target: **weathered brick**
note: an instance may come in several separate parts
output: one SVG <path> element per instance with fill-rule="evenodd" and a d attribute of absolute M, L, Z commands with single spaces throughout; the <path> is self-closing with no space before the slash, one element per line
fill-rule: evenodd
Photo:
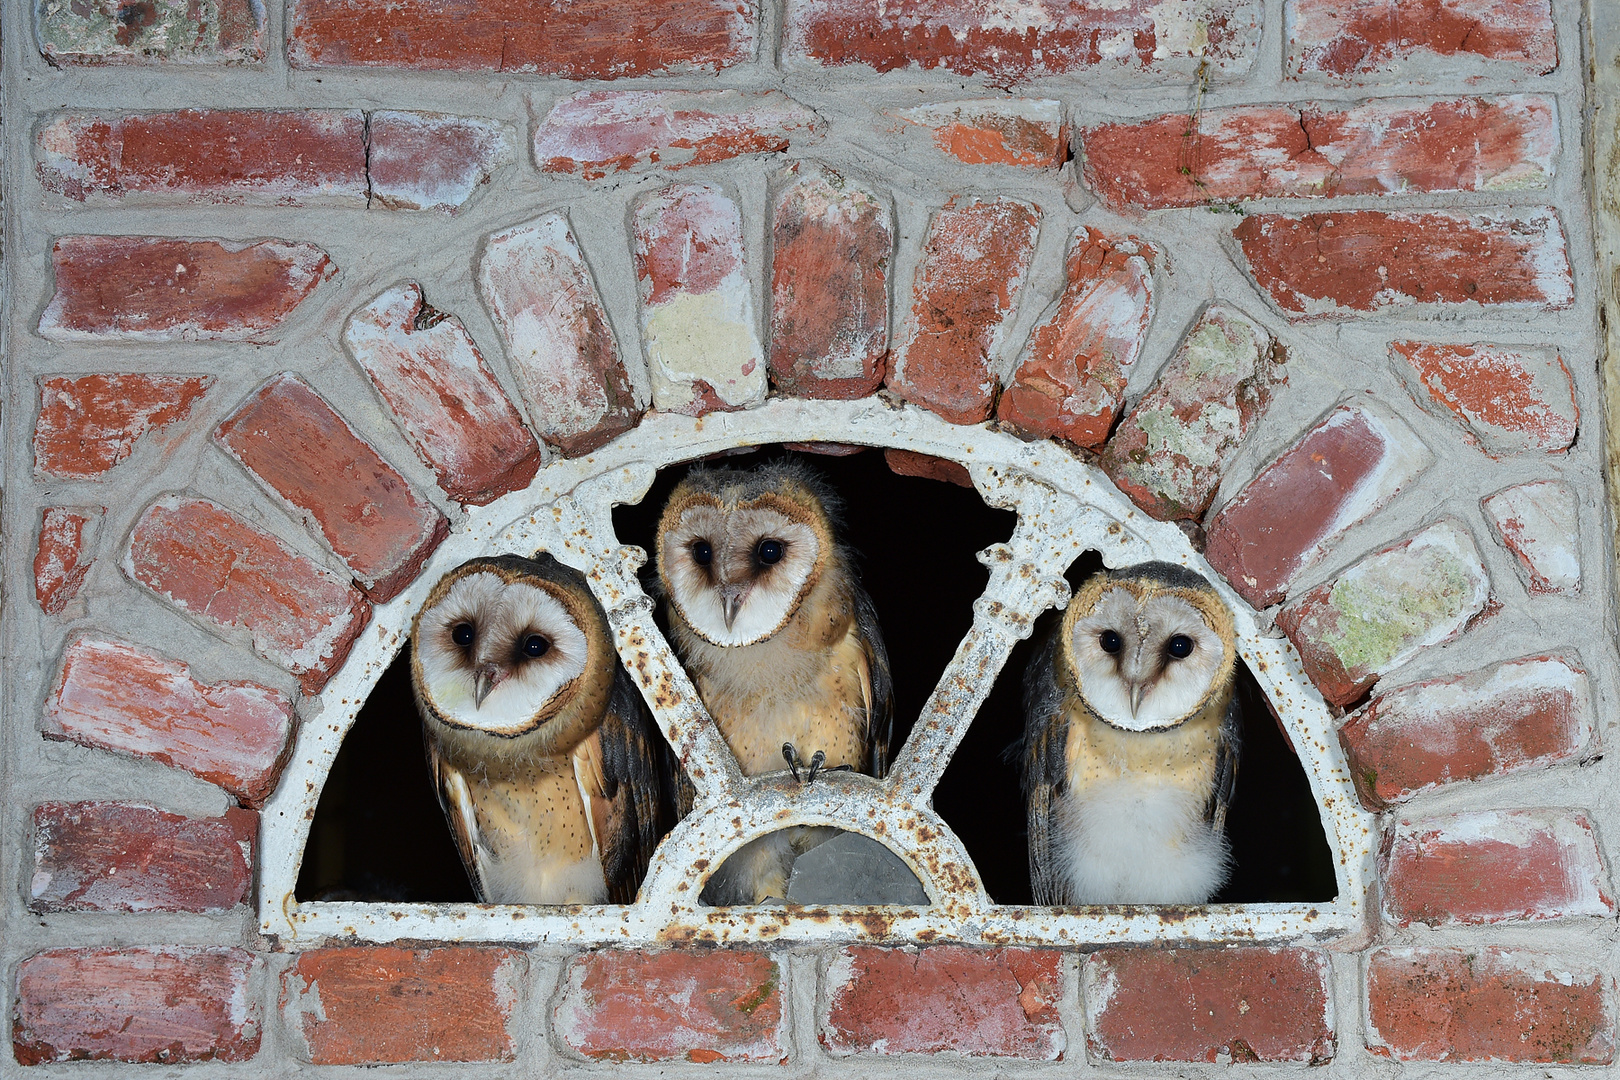
<path fill-rule="evenodd" d="M 40 319 L 39 333 L 50 340 L 71 342 L 118 341 L 170 342 L 204 340 L 274 342 L 282 322 L 325 280 L 338 271 L 324 251 L 311 244 L 271 240 L 252 242 L 93 235 L 59 237 L 52 247 L 56 291 Z"/>
<path fill-rule="evenodd" d="M 39 377 L 40 410 L 33 441 L 35 476 L 79 480 L 96 479 L 128 457 L 143 435 L 187 419 L 196 401 L 213 385 L 214 376 L 173 376 L 138 374 L 99 374 L 84 376 L 51 375 Z"/>
<path fill-rule="evenodd" d="M 1585 672 L 1559 656 L 1536 656 L 1514 660 L 1471 673 L 1412 684 L 1380 694 L 1349 719 L 1338 734 L 1363 802 L 1376 809 L 1398 804 L 1439 785 L 1486 778 L 1578 759 L 1593 741 L 1595 728 L 1593 701 Z"/>
<path fill-rule="evenodd" d="M 59 615 L 80 590 L 93 560 L 91 553 L 105 507 L 44 507 L 42 511 L 38 542 L 33 564 L 36 600 L 46 615 Z"/>
<path fill-rule="evenodd" d="M 246 682 L 204 684 L 191 677 L 186 664 L 124 642 L 80 635 L 69 642 L 45 704 L 42 729 L 44 736 L 148 759 L 190 772 L 221 787 L 249 805 L 258 805 L 273 792 L 295 720 L 290 700 L 276 690 Z"/>
<path fill-rule="evenodd" d="M 487 237 L 478 268 L 479 290 L 502 337 L 511 370 L 539 437 L 572 455 L 588 453 L 638 422 L 641 414 L 603 305 L 565 214 L 559 210 Z"/>
<path fill-rule="evenodd" d="M 1399 340 L 1391 344 L 1391 367 L 1408 387 L 1415 401 L 1431 413 L 1461 423 L 1468 437 L 1493 457 L 1537 451 L 1551 453 L 1566 450 L 1578 435 L 1579 414 L 1570 373 L 1556 350 L 1496 346 L 1487 344 L 1457 345 Z"/>
<path fill-rule="evenodd" d="M 1609 918 L 1616 910 L 1591 822 L 1579 811 L 1560 809 L 1513 809 L 1463 813 L 1395 822 L 1387 832 L 1379 858 L 1384 916 L 1402 928 L 1416 922 L 1432 926 L 1480 924 L 1590 916 Z"/>
<path fill-rule="evenodd" d="M 508 1029 L 516 1001 L 516 986 L 527 965 L 521 951 L 503 948 L 455 946 L 418 950 L 388 947 L 329 948 L 303 952 L 282 977 L 280 1004 L 287 1025 L 302 1035 L 305 1060 L 317 1065 L 368 1065 L 418 1061 L 481 1062 L 512 1061 L 515 1043 Z"/>
<path fill-rule="evenodd" d="M 909 949 L 856 946 L 844 948 L 834 959 L 826 977 L 827 1010 L 822 1018 L 820 1042 L 834 1054 L 956 1053 L 971 1056 L 1007 1057 L 1054 1061 L 1063 1057 L 1067 1040 L 1056 1008 L 1064 990 L 1064 954 L 1054 950 L 986 949 L 946 946 Z"/>
<path fill-rule="evenodd" d="M 510 160 L 510 146 L 499 124 L 478 118 L 431 113 L 382 110 L 368 114 L 366 159 L 369 199 L 389 209 L 455 211 L 464 205 L 480 187 L 489 183 L 496 168 Z"/>
<path fill-rule="evenodd" d="M 935 214 L 915 276 L 913 304 L 906 318 L 900 344 L 892 355 L 886 385 L 904 399 L 928 408 L 953 423 L 974 424 L 989 418 L 997 383 L 994 368 L 1033 257 L 1040 219 L 1039 211 L 1030 204 L 1004 196 L 990 200 L 953 198 Z"/>
<path fill-rule="evenodd" d="M 211 1060 L 231 1062 L 252 1059 L 259 1051 L 262 1019 L 251 985 L 263 963 L 241 948 L 154 948 L 55 949 L 31 956 L 18 966 L 13 1018 L 13 1053 L 19 1064 L 32 1065 L 63 1061 L 104 1060 L 173 1064 Z"/>
<path fill-rule="evenodd" d="M 1376 101 L 1341 110 L 1315 106 L 1253 106 L 1164 115 L 1150 120 L 1102 124 L 1081 132 L 1087 184 L 1110 206 L 1155 209 L 1276 197 L 1321 197 L 1422 192 L 1523 190 L 1548 186 L 1559 144 L 1556 106 L 1551 98 L 1523 94 L 1492 98 L 1468 98 L 1422 103 Z"/>
<path fill-rule="evenodd" d="M 214 632 L 229 636 L 246 631 L 256 653 L 296 674 L 306 692 L 316 694 L 342 663 L 370 616 L 371 605 L 353 585 L 284 545 L 280 540 L 216 503 L 180 495 L 168 495 L 154 501 L 135 524 L 122 568 L 128 577 Z"/>
<path fill-rule="evenodd" d="M 34 13 L 39 51 L 51 65 L 93 65 L 113 63 L 182 64 L 258 63 L 264 56 L 265 6 L 252 0 L 125 0 L 103 5 L 60 3 L 55 0 L 35 0 Z"/>
<path fill-rule="evenodd" d="M 1141 351 L 1153 314 L 1153 272 L 1162 254 L 1156 246 L 1133 237 L 1107 234 L 1088 226 L 1080 229 L 1071 240 L 1067 258 L 1065 291 L 1033 332 L 997 408 L 1000 421 L 1034 438 L 1060 437 L 1088 448 L 1103 444 L 1119 415 L 1130 370 Z"/>
<path fill-rule="evenodd" d="M 1542 74 L 1551 71 L 1558 63 L 1550 0 L 1287 0 L 1285 10 L 1289 72 L 1297 74 L 1319 73 L 1330 76 L 1368 77 L 1413 71 L 1414 65 L 1436 58 L 1470 58 L 1514 64 L 1526 73 Z"/>
<path fill-rule="evenodd" d="M 1578 524 L 1578 498 L 1574 490 L 1562 482 L 1549 480 L 1522 484 L 1503 489 L 1480 500 L 1484 516 L 1502 544 L 1516 557 L 1515 567 L 1531 595 L 1576 595 L 1582 590 Z"/>
<path fill-rule="evenodd" d="M 699 415 L 710 411 L 746 408 L 763 401 L 767 388 L 766 366 L 754 311 L 752 290 L 747 271 L 740 208 L 732 198 L 717 188 L 705 185 L 675 185 L 644 197 L 633 210 L 634 262 L 638 286 L 642 345 L 651 378 L 654 406 L 663 411 Z"/>
<path fill-rule="evenodd" d="M 704 1064 L 720 1061 L 787 1062 L 788 1048 L 778 965 L 768 955 L 740 950 L 652 951 L 603 950 L 576 956 L 566 968 L 553 1012 L 554 1030 L 567 1046 L 585 1057 L 612 1062 L 686 1060 Z"/>
<path fill-rule="evenodd" d="M 1368 1048 L 1374 1053 L 1404 1061 L 1611 1064 L 1615 1059 L 1614 981 L 1602 968 L 1570 963 L 1560 957 L 1523 950 L 1476 946 L 1468 948 L 1389 948 L 1373 953 L 1368 966 Z"/>
<path fill-rule="evenodd" d="M 1155 71 L 1185 67 L 1190 57 L 1205 60 L 1217 71 L 1245 70 L 1259 41 L 1261 5 L 1253 0 L 1122 0 L 1064 0 L 1033 6 L 1006 6 L 991 0 L 789 0 L 785 12 L 784 57 L 826 65 L 863 65 L 883 72 L 909 66 L 927 69 L 941 68 L 959 75 L 984 75 L 993 86 L 1006 86 L 1044 76 L 1080 72 L 1094 68 Z"/>
<path fill-rule="evenodd" d="M 1453 639 L 1491 603 L 1490 584 L 1477 549 L 1465 526 L 1454 518 L 1443 518 L 1413 535 L 1360 559 L 1337 577 L 1293 600 L 1279 612 L 1276 621 L 1297 647 L 1307 673 L 1330 704 L 1345 705 L 1357 699 L 1381 677 L 1427 647 Z"/>
<path fill-rule="evenodd" d="M 1551 208 L 1532 208 L 1521 211 L 1491 211 L 1472 214 L 1438 211 L 1399 213 L 1355 211 L 1301 215 L 1257 214 L 1245 217 L 1234 232 L 1253 278 L 1283 312 L 1296 319 L 1334 318 L 1423 305 L 1420 312 L 1438 314 L 1463 310 L 1498 309 L 1499 313 L 1560 311 L 1574 303 L 1573 280 L 1563 230 Z"/>
<path fill-rule="evenodd" d="M 770 378 L 780 389 L 797 396 L 845 399 L 865 397 L 882 384 L 888 347 L 888 317 L 894 247 L 893 216 L 889 201 L 829 170 L 799 167 L 796 177 L 776 194 L 773 215 L 772 306 L 770 332 Z"/>
<path fill-rule="evenodd" d="M 358 585 L 373 601 L 386 602 L 407 586 L 449 531 L 447 519 L 420 495 L 307 384 L 293 374 L 285 372 L 268 380 L 217 427 L 214 439 L 317 537 L 325 541 L 353 572 Z"/>
<path fill-rule="evenodd" d="M 69 114 L 48 123 L 38 130 L 39 176 L 45 188 L 82 201 L 93 195 L 119 197 L 130 195 L 211 198 L 294 205 L 317 202 L 364 206 L 367 200 L 366 118 L 363 112 L 307 109 L 253 110 L 197 110 L 136 114 Z"/>
<path fill-rule="evenodd" d="M 632 91 L 584 91 L 558 101 L 534 134 L 534 160 L 547 173 L 578 173 L 587 179 L 599 179 L 608 173 L 659 166 L 666 168 L 706 164 L 750 154 L 785 151 L 791 142 L 819 135 L 822 123 L 813 111 L 777 90 L 755 92 L 736 90 L 636 90 Z"/>
<path fill-rule="evenodd" d="M 968 164 L 990 164 L 1055 169 L 1068 158 L 1069 140 L 1060 100 L 1019 98 L 942 102 L 894 111 L 895 117 L 931 130 L 936 148 Z"/>
<path fill-rule="evenodd" d="M 884 452 L 885 461 L 891 471 L 898 475 L 938 480 L 969 488 L 973 487 L 971 476 L 966 467 L 956 462 L 944 458 L 896 448 L 886 448 Z"/>
<path fill-rule="evenodd" d="M 1082 963 L 1082 995 L 1085 1002 L 1088 1046 L 1102 1060 L 1214 1062 L 1223 1054 L 1235 1062 L 1327 1062 L 1336 1054 L 1326 954 L 1304 948 L 1107 948 L 1084 956 Z"/>
<path fill-rule="evenodd" d="M 289 8 L 289 59 L 294 67 L 361 66 L 443 70 L 520 72 L 579 79 L 603 79 L 724 69 L 754 58 L 759 14 L 755 3 L 730 0 L 546 0 L 536 3 L 475 4 L 466 0 L 404 0 L 381 7 L 366 0 L 296 0 Z"/>
<path fill-rule="evenodd" d="M 1162 520 L 1200 520 L 1215 496 L 1225 469 L 1269 405 L 1274 383 L 1286 377 L 1273 363 L 1273 341 L 1265 329 L 1238 310 L 1216 301 L 1204 308 L 1178 350 L 1112 436 L 1099 462 L 1118 487 L 1152 516 Z"/>
<path fill-rule="evenodd" d="M 248 900 L 251 892 L 259 814 L 234 807 L 218 818 L 193 818 L 131 803 L 83 802 L 45 804 L 34 809 L 34 869 L 31 881 L 29 908 L 33 911 L 151 912 L 155 911 L 224 912 Z"/>
<path fill-rule="evenodd" d="M 456 501 L 481 505 L 530 483 L 541 462 L 540 447 L 493 375 L 459 318 L 428 306 L 419 284 L 407 283 L 388 290 L 352 314 L 345 325 L 344 343 L 368 376 L 421 460 L 436 471 L 440 487 Z"/>
<path fill-rule="evenodd" d="M 1367 400 L 1353 399 L 1338 406 L 1262 470 L 1210 520 L 1206 534 L 1206 558 L 1251 605 L 1261 609 L 1281 600 L 1299 574 L 1320 560 L 1343 533 L 1378 510 L 1426 470 L 1434 458 L 1406 424 Z"/>

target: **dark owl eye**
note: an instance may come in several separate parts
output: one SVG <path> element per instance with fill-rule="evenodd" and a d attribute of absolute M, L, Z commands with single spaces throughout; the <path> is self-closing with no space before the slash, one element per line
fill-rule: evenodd
<path fill-rule="evenodd" d="M 464 648 L 470 647 L 473 643 L 475 638 L 475 631 L 472 623 L 462 622 L 454 625 L 451 632 L 452 641 L 458 646 Z"/>
<path fill-rule="evenodd" d="M 1176 659 L 1183 659 L 1189 656 L 1194 650 L 1194 641 L 1188 636 L 1179 634 L 1170 638 L 1166 646 L 1166 650 L 1169 656 Z"/>
<path fill-rule="evenodd" d="M 1101 648 L 1108 653 L 1116 653 L 1122 648 L 1122 639 L 1115 630 L 1103 630 L 1099 635 L 1098 642 Z"/>
<path fill-rule="evenodd" d="M 542 635 L 532 634 L 525 638 L 522 644 L 522 653 L 529 658 L 537 658 L 546 654 L 551 648 L 551 642 Z"/>
<path fill-rule="evenodd" d="M 760 563 L 768 565 L 778 563 L 783 556 L 784 546 L 780 540 L 772 539 L 764 539 L 759 542 L 756 549 L 756 555 Z"/>
<path fill-rule="evenodd" d="M 712 560 L 712 548 L 709 542 L 705 540 L 697 540 L 691 544 L 692 555 L 696 563 L 701 566 L 709 566 Z"/>

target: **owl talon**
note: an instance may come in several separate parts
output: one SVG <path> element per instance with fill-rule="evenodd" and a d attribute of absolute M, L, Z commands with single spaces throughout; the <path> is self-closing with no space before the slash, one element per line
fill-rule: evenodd
<path fill-rule="evenodd" d="M 826 759 L 825 751 L 817 750 L 813 755 L 810 762 L 808 776 L 806 783 L 813 783 L 821 769 Z"/>
<path fill-rule="evenodd" d="M 796 781 L 803 782 L 800 773 L 801 760 L 796 750 L 791 743 L 785 742 L 782 747 L 782 755 L 788 764 L 793 776 Z"/>

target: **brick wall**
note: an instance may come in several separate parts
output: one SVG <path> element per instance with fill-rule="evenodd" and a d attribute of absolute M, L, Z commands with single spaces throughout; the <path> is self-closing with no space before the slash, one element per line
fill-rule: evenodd
<path fill-rule="evenodd" d="M 523 5 L 371 0 L 7 2 L 5 47 L 6 485 L 3 961 L 15 1073 L 72 1059 L 199 1064 L 185 1075 L 290 1075 L 305 1063 L 476 1062 L 468 1076 L 596 1073 L 590 1062 L 655 1062 L 629 1074 L 692 1075 L 719 1061 L 757 1062 L 773 1075 L 1084 1074 L 1121 1062 L 1332 1063 L 1333 1076 L 1392 1076 L 1395 1062 L 1451 1062 L 1412 1075 L 1493 1075 L 1500 1061 L 1610 1066 L 1615 1062 L 1614 895 L 1607 844 L 1620 818 L 1607 744 L 1617 687 L 1600 322 L 1620 212 L 1611 100 L 1620 30 L 1600 3 L 1592 40 L 1574 0 L 1073 0 L 1026 6 L 964 0 L 559 0 Z M 770 395 L 854 399 L 880 390 L 951 420 L 1066 441 L 1155 517 L 1182 522 L 1233 587 L 1291 639 L 1325 700 L 1345 712 L 1339 740 L 1363 802 L 1382 816 L 1375 924 L 1351 939 L 1178 948 L 794 947 L 633 951 L 263 940 L 253 911 L 259 819 L 317 694 L 464 514 L 634 427 L 649 410 L 694 414 L 756 407 Z M 391 1076 L 457 1075 L 443 1064 L 400 1067 Z M 899 454 L 896 469 L 962 477 Z"/>

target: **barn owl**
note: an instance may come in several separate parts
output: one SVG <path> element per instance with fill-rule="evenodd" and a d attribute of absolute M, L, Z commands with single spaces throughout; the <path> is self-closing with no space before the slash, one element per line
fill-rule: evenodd
<path fill-rule="evenodd" d="M 1230 847 L 1223 828 L 1235 781 L 1241 738 L 1241 714 L 1235 690 L 1236 645 L 1233 616 L 1207 581 L 1186 568 L 1163 562 L 1149 562 L 1092 577 L 1074 596 L 1056 630 L 1025 672 L 1023 776 L 1027 810 L 1030 870 L 1035 901 L 1040 904 L 1204 903 L 1222 886 L 1230 872 Z"/>
<path fill-rule="evenodd" d="M 837 498 L 819 477 L 803 466 L 787 461 L 749 470 L 694 468 L 670 495 L 657 528 L 657 572 L 675 648 L 745 775 L 755 776 L 782 769 L 784 758 L 793 773 L 812 783 L 821 769 L 852 769 L 880 777 L 885 775 L 892 714 L 892 688 L 887 657 L 873 605 L 857 579 L 850 554 L 838 537 Z M 711 879 L 703 897 L 712 904 L 756 903 L 783 897 L 794 857 L 837 832 L 800 826 L 757 839 L 733 854 Z"/>
<path fill-rule="evenodd" d="M 644 701 L 618 661 L 605 615 L 580 574 L 542 551 L 532 559 L 509 555 L 471 559 L 439 580 L 412 625 L 411 672 L 432 774 L 463 863 L 481 902 L 513 904 L 629 903 L 633 900 L 658 838 L 659 744 Z"/>

